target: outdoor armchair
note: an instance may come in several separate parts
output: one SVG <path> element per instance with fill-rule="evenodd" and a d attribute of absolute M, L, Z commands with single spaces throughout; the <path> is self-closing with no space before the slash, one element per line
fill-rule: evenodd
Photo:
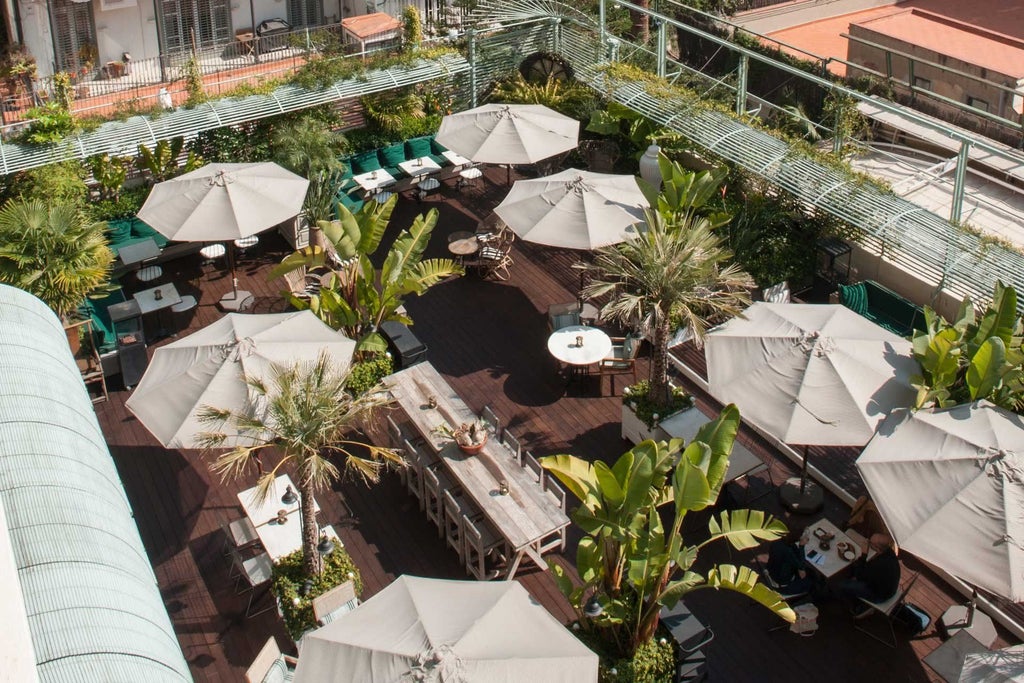
<path fill-rule="evenodd" d="M 297 663 L 296 658 L 282 654 L 273 636 L 271 636 L 265 644 L 246 672 L 245 679 L 247 683 L 282 683 L 293 680 L 294 670 Z"/>
<path fill-rule="evenodd" d="M 636 359 L 641 340 L 628 335 L 624 337 L 612 337 L 613 346 L 610 354 L 598 363 L 599 376 L 609 375 L 612 394 L 614 395 L 614 374 L 632 374 L 634 384 L 637 380 Z"/>
<path fill-rule="evenodd" d="M 865 598 L 860 598 L 861 603 L 870 608 L 868 615 L 873 612 L 880 614 L 885 617 L 888 626 L 889 638 L 885 639 L 863 627 L 859 619 L 855 624 L 855 628 L 865 633 L 876 640 L 895 649 L 897 643 L 893 623 L 897 612 L 920 574 L 916 572 L 901 589 L 897 590 L 893 596 L 883 602 L 873 602 Z"/>
<path fill-rule="evenodd" d="M 574 302 L 555 304 L 548 307 L 548 315 L 549 331 L 554 332 L 565 327 L 573 326 L 581 324 L 580 309 L 578 302 Z"/>
<path fill-rule="evenodd" d="M 329 623 L 358 606 L 360 601 L 356 595 L 354 582 L 349 580 L 323 593 L 312 600 L 312 609 L 316 622 L 320 627 Z"/>

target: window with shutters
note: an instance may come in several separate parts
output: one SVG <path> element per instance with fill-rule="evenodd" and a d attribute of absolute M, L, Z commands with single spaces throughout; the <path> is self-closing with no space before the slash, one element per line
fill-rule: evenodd
<path fill-rule="evenodd" d="M 232 42 L 234 38 L 231 26 L 230 7 L 228 0 L 160 0 L 161 23 L 163 30 L 161 51 L 169 53 L 190 52 L 194 41 L 197 50 Z"/>
<path fill-rule="evenodd" d="M 311 27 L 319 26 L 323 24 L 323 15 L 322 0 L 288 0 L 288 13 L 287 20 L 294 28 Z"/>
<path fill-rule="evenodd" d="M 74 73 L 81 70 L 94 68 L 97 61 L 95 24 L 91 2 L 72 2 L 68 0 L 56 0 L 49 4 L 54 34 L 55 57 L 58 70 Z"/>

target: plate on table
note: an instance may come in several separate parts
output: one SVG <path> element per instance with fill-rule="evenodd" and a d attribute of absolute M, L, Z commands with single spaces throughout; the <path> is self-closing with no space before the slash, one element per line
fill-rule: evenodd
<path fill-rule="evenodd" d="M 848 562 L 854 560 L 857 555 L 856 549 L 852 545 L 845 542 L 837 543 L 837 552 L 839 557 L 843 560 Z"/>

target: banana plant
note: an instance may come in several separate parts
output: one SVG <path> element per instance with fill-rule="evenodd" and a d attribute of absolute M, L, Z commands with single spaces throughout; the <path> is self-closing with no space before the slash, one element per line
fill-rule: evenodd
<path fill-rule="evenodd" d="M 463 274 L 462 268 L 451 259 L 424 259 L 423 255 L 438 218 L 436 208 L 416 218 L 410 228 L 401 232 L 391 245 L 379 273 L 370 258 L 379 247 L 398 197 L 393 197 L 383 204 L 371 200 L 355 214 L 340 205 L 338 221 L 322 221 L 319 225 L 325 237 L 336 251 L 341 264 L 335 268 L 327 284 L 307 300 L 299 299 L 289 292 L 282 292 L 297 310 L 309 309 L 327 324 L 357 341 L 357 353 L 383 352 L 387 349 L 386 342 L 377 331 L 383 322 L 392 320 L 412 325 L 412 320 L 399 312 L 407 296 L 424 294 L 429 288 L 450 277 Z M 327 254 L 321 247 L 306 247 L 287 256 L 267 277 L 273 279 L 294 270 L 324 266 L 327 262 Z"/>
<path fill-rule="evenodd" d="M 925 311 L 925 329 L 915 334 L 913 341 L 914 355 L 922 367 L 922 375 L 915 379 L 918 408 L 929 406 L 947 407 L 981 399 L 987 399 L 1005 408 L 1019 412 L 1024 406 L 1024 351 L 1021 344 L 1024 324 L 1017 311 L 1017 296 L 1013 288 L 997 282 L 994 289 L 992 302 L 979 317 L 974 304 L 969 298 L 964 299 L 952 324 L 927 307 Z"/>
<path fill-rule="evenodd" d="M 184 139 L 181 135 L 169 140 L 159 140 L 152 149 L 144 145 L 139 144 L 136 165 L 140 171 L 148 172 L 153 182 L 162 182 L 188 171 L 194 170 L 202 166 L 202 159 L 193 152 L 189 152 L 183 165 L 179 166 L 178 159 L 183 149 Z"/>
<path fill-rule="evenodd" d="M 577 567 L 584 586 L 575 587 L 566 572 L 553 562 L 550 566 L 560 588 L 583 619 L 607 631 L 609 643 L 624 657 L 630 657 L 640 645 L 653 639 L 662 606 L 673 607 L 685 594 L 698 589 L 728 589 L 748 596 L 791 623 L 796 615 L 777 593 L 758 581 L 757 574 L 748 568 L 721 564 L 702 574 L 692 569 L 702 547 L 723 539 L 738 549 L 752 548 L 764 541 L 777 539 L 787 532 L 784 523 L 759 510 L 739 510 L 723 513 L 709 522 L 709 538 L 699 544 L 687 545 L 681 531 L 686 514 L 712 506 L 720 494 L 739 423 L 739 412 L 735 405 L 728 405 L 716 419 L 704 425 L 689 445 L 677 438 L 666 442 L 644 441 L 622 455 L 611 467 L 600 461 L 592 463 L 568 454 L 541 458 L 542 465 L 582 501 L 571 517 L 585 533 L 577 549 Z M 595 594 L 603 610 L 597 618 L 586 618 L 581 609 L 585 595 Z M 673 508 L 671 523 L 666 527 L 658 508 L 669 505 Z"/>

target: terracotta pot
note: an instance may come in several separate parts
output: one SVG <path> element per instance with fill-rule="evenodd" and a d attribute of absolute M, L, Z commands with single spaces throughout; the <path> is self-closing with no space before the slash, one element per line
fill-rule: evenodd
<path fill-rule="evenodd" d="M 481 443 L 473 445 L 466 445 L 457 442 L 458 446 L 462 452 L 468 455 L 476 455 L 483 449 L 487 442 L 487 438 L 486 435 L 484 439 Z"/>

